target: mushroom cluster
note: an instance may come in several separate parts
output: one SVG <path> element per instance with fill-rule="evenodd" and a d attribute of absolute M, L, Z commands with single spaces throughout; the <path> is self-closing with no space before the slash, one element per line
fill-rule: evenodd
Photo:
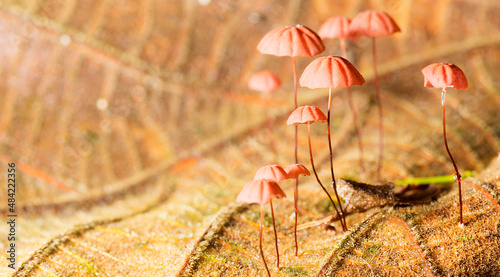
<path fill-rule="evenodd" d="M 348 231 L 346 215 L 337 191 L 336 179 L 334 174 L 331 124 L 332 93 L 334 88 L 343 87 L 347 88 L 347 94 L 358 142 L 359 154 L 359 163 L 361 175 L 365 175 L 362 138 L 350 87 L 356 85 L 363 85 L 366 81 L 353 64 L 347 60 L 346 39 L 357 39 L 364 36 L 372 38 L 373 75 L 375 88 L 375 98 L 378 106 L 379 142 L 377 169 L 368 173 L 376 176 L 376 181 L 380 183 L 383 164 L 383 113 L 378 79 L 375 37 L 390 35 L 400 31 L 399 27 L 389 15 L 382 11 L 371 10 L 359 13 L 351 21 L 345 17 L 330 17 L 320 28 L 318 34 L 303 25 L 277 27 L 264 36 L 257 46 L 258 51 L 264 54 L 292 57 L 294 88 L 294 111 L 288 116 L 287 125 L 295 125 L 294 155 L 295 163 L 284 168 L 276 165 L 270 165 L 260 168 L 255 175 L 254 179 L 246 184 L 237 197 L 237 201 L 260 204 L 260 253 L 268 275 L 271 276 L 262 249 L 263 210 L 265 204 L 270 203 L 275 241 L 277 267 L 279 271 L 280 265 L 278 243 L 272 198 L 280 199 L 287 197 L 278 183 L 286 179 L 294 179 L 294 224 L 295 256 L 298 256 L 299 250 L 297 235 L 298 211 L 298 176 L 310 176 L 309 170 L 298 162 L 298 125 L 306 124 L 310 162 L 316 180 L 332 205 L 344 233 Z M 468 85 L 465 75 L 455 64 L 434 63 L 422 69 L 425 80 L 424 87 L 437 87 L 442 89 L 443 131 L 445 147 L 455 170 L 455 178 L 459 185 L 460 225 L 463 226 L 461 183 L 461 176 L 446 141 L 445 106 L 445 98 L 446 88 L 466 89 Z M 295 57 L 312 57 L 321 53 L 325 50 L 322 40 L 339 38 L 342 57 L 336 56 L 328 56 L 316 58 L 304 70 L 300 78 L 300 85 L 309 89 L 328 88 L 327 116 L 318 107 L 309 105 L 297 106 L 297 67 Z M 331 186 L 335 195 L 335 201 L 320 179 L 313 157 L 311 138 L 311 124 L 315 122 L 327 122 L 326 134 L 328 142 L 330 158 Z M 254 74 L 248 84 L 250 89 L 262 92 L 267 105 L 268 93 L 280 87 L 280 80 L 274 73 L 265 70 Z M 267 109 L 266 108 L 266 118 L 270 123 Z M 272 133 L 272 126 L 269 122 L 269 128 Z"/>

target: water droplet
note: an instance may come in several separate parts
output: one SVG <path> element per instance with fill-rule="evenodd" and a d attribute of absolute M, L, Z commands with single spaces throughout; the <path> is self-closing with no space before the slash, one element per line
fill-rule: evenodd
<path fill-rule="evenodd" d="M 66 34 L 65 34 L 61 36 L 59 40 L 60 44 L 64 46 L 68 46 L 71 42 L 72 40 L 70 36 Z"/>
<path fill-rule="evenodd" d="M 107 109 L 108 107 L 108 101 L 106 99 L 102 98 L 101 98 L 97 100 L 96 105 L 99 110 L 103 111 Z"/>

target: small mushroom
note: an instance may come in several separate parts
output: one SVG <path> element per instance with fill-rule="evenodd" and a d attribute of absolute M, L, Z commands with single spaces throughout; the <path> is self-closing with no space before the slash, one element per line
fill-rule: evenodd
<path fill-rule="evenodd" d="M 288 179 L 290 178 L 286 171 L 281 167 L 275 164 L 273 165 L 267 165 L 263 167 L 260 168 L 256 173 L 254 177 L 254 180 L 266 179 L 275 181 L 277 183 L 283 180 Z M 277 258 L 277 267 L 279 270 L 279 256 L 278 241 L 275 224 L 274 219 L 273 220 L 273 224 L 275 239 Z M 272 201 L 271 203 L 271 211 L 272 209 Z"/>
<path fill-rule="evenodd" d="M 381 177 L 381 172 L 383 161 L 383 114 L 379 88 L 378 76 L 376 62 L 377 64 L 376 53 L 376 48 L 375 37 L 390 35 L 401 30 L 394 21 L 386 12 L 373 10 L 369 10 L 360 13 L 353 18 L 350 25 L 350 35 L 354 37 L 362 37 L 360 36 L 372 37 L 372 50 L 375 90 L 376 88 L 376 96 L 379 114 L 379 155 L 377 169 L 377 181 L 380 181 Z"/>
<path fill-rule="evenodd" d="M 424 78 L 424 87 L 436 87 L 442 89 L 441 96 L 441 102 L 443 109 L 443 129 L 444 141 L 447 152 L 453 164 L 455 171 L 455 175 L 459 188 L 460 216 L 460 225 L 463 226 L 463 214 L 461 186 L 461 176 L 458 170 L 457 166 L 449 149 L 446 137 L 445 110 L 445 103 L 446 87 L 452 87 L 456 89 L 468 89 L 468 82 L 462 70 L 454 64 L 435 63 L 425 67 L 422 71 Z"/>
<path fill-rule="evenodd" d="M 349 87 L 355 85 L 362 85 L 365 81 L 361 74 L 357 70 L 349 61 L 341 57 L 326 56 L 328 57 L 321 57 L 316 59 L 307 66 L 300 79 L 301 86 L 313 89 L 318 88 L 329 88 L 329 94 L 327 118 L 327 132 L 330 154 L 330 159 L 332 183 L 342 215 L 345 215 L 342 208 L 340 200 L 338 196 L 333 166 L 333 153 L 331 139 L 330 124 L 332 88 L 339 87 Z M 342 223 L 346 226 L 345 216 L 340 219 L 345 221 Z"/>
<path fill-rule="evenodd" d="M 300 164 L 293 164 L 288 166 L 284 169 L 287 174 L 288 174 L 289 178 L 296 179 L 300 176 L 309 176 L 310 174 L 309 170 L 304 166 Z M 295 214 L 294 235 L 296 251 L 295 255 L 298 256 L 298 244 L 297 235 L 298 213 L 298 191 L 296 186 L 294 189 L 294 202 Z"/>
<path fill-rule="evenodd" d="M 316 122 L 326 122 L 327 118 L 324 114 L 318 107 L 312 106 L 307 105 L 299 107 L 292 112 L 287 121 L 287 125 L 292 125 L 307 124 L 308 130 L 308 139 L 310 158 L 312 168 L 317 181 L 323 190 L 327 195 L 336 211 L 339 217 L 342 218 L 333 200 L 328 192 L 320 180 L 317 174 L 314 163 L 312 151 L 310 131 L 310 127 L 311 123 Z M 347 229 L 343 221 L 341 219 L 340 221 L 344 232 L 348 230 Z"/>
<path fill-rule="evenodd" d="M 338 38 L 340 42 L 340 46 L 341 52 L 343 58 L 347 59 L 346 46 L 346 39 L 358 39 L 350 33 L 350 22 L 351 22 L 348 18 L 341 16 L 332 16 L 325 21 L 319 29 L 318 34 L 322 39 L 333 39 Z M 359 161 L 361 172 L 363 173 L 365 172 L 363 156 L 364 156 L 363 149 L 362 137 L 357 117 L 356 109 L 355 109 L 351 91 L 350 87 L 346 87 L 348 101 L 353 118 L 354 127 L 358 141 L 358 148 L 360 152 Z"/>
<path fill-rule="evenodd" d="M 271 211 L 272 215 L 273 225 L 274 227 L 274 213 L 272 203 L 272 198 L 278 198 L 276 199 L 286 198 L 286 195 L 276 182 L 272 180 L 266 179 L 262 179 L 258 180 L 253 180 L 246 183 L 240 192 L 237 197 L 237 202 L 252 203 L 260 204 L 260 228 L 259 245 L 262 259 L 264 263 L 265 268 L 269 277 L 271 276 L 268 268 L 265 259 L 262 247 L 264 205 L 270 202 Z"/>
<path fill-rule="evenodd" d="M 289 179 L 289 176 L 285 170 L 281 167 L 275 164 L 273 165 L 267 165 L 262 167 L 256 172 L 254 176 L 254 180 L 265 179 L 270 179 L 276 181 L 274 182 L 279 182 L 286 179 Z"/>

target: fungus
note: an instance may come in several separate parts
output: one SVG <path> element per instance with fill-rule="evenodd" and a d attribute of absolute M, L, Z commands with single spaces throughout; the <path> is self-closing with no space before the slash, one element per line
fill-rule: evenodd
<path fill-rule="evenodd" d="M 333 165 L 333 153 L 332 148 L 330 126 L 331 110 L 332 88 L 341 87 L 349 87 L 355 85 L 362 85 L 365 81 L 361 74 L 357 70 L 349 61 L 341 57 L 327 56 L 329 57 L 321 57 L 316 59 L 307 66 L 300 79 L 300 86 L 307 87 L 312 89 L 319 88 L 329 88 L 329 93 L 327 119 L 327 133 L 329 146 L 332 183 L 339 206 L 343 216 L 340 220 L 344 222 L 344 226 L 347 227 L 345 217 L 337 191 Z"/>
<path fill-rule="evenodd" d="M 340 16 L 332 16 L 325 21 L 320 28 L 317 34 L 323 39 L 332 39 L 339 38 L 340 44 L 341 54 L 343 58 L 347 59 L 346 46 L 345 39 L 357 39 L 357 37 L 353 37 L 350 33 L 349 27 L 350 25 L 350 21 L 348 18 Z M 354 126 L 356 134 L 358 141 L 358 148 L 360 152 L 359 161 L 361 172 L 364 173 L 365 171 L 363 158 L 364 154 L 363 148 L 362 137 L 361 133 L 357 119 L 357 115 L 352 98 L 350 87 L 346 87 L 348 100 L 351 111 L 353 118 Z"/>
<path fill-rule="evenodd" d="M 375 37 L 390 35 L 401 30 L 400 29 L 391 17 L 386 12 L 371 10 L 362 12 L 355 16 L 351 22 L 350 27 L 350 35 L 354 37 L 366 36 L 367 37 L 372 37 L 372 50 L 374 78 L 379 115 L 379 156 L 377 168 L 377 181 L 380 181 L 381 177 L 381 171 L 383 159 L 383 116 L 382 107 L 379 88 L 377 68 L 376 65 L 377 61 L 376 56 L 376 46 Z"/>
<path fill-rule="evenodd" d="M 318 176 L 316 171 L 313 159 L 312 148 L 311 144 L 310 127 L 311 123 L 316 122 L 326 122 L 327 118 L 324 114 L 318 107 L 312 106 L 307 105 L 299 107 L 292 112 L 287 121 L 287 125 L 292 125 L 307 124 L 308 130 L 308 141 L 310 157 L 311 165 L 315 176 L 317 181 L 323 190 L 327 195 L 336 211 L 340 219 L 342 218 L 333 200 L 330 195 L 326 189 L 323 185 Z M 341 219 L 340 221 L 344 232 L 348 230 L 347 229 L 343 221 Z"/>
<path fill-rule="evenodd" d="M 468 82 L 462 70 L 454 64 L 435 63 L 425 67 L 422 71 L 424 78 L 424 87 L 434 87 L 442 89 L 441 96 L 441 102 L 443 109 L 443 133 L 445 146 L 448 154 L 453 164 L 455 171 L 455 177 L 459 186 L 460 220 L 460 225 L 463 226 L 462 198 L 461 187 L 461 176 L 458 170 L 457 166 L 449 149 L 446 136 L 445 111 L 445 103 L 446 87 L 452 87 L 456 89 L 468 89 Z"/>
<path fill-rule="evenodd" d="M 259 244 L 261 255 L 263 261 L 268 275 L 271 276 L 268 268 L 265 259 L 262 247 L 263 223 L 263 210 L 265 204 L 270 203 L 272 217 L 273 223 L 273 227 L 275 227 L 274 218 L 274 213 L 272 203 L 272 198 L 278 198 L 276 199 L 286 198 L 286 195 L 276 182 L 272 180 L 266 179 L 262 179 L 258 180 L 253 180 L 246 183 L 240 192 L 237 197 L 237 202 L 253 203 L 260 204 L 260 229 Z M 277 247 L 277 240 L 276 245 Z"/>
<path fill-rule="evenodd" d="M 321 39 L 316 33 L 305 26 L 299 25 L 295 26 L 288 26 L 278 27 L 270 31 L 262 38 L 257 47 L 258 51 L 264 54 L 279 56 L 291 56 L 293 63 L 294 89 L 294 108 L 297 108 L 297 82 L 296 57 L 311 57 L 323 52 L 325 48 Z M 298 163 L 297 148 L 297 127 L 295 130 L 295 163 Z"/>
<path fill-rule="evenodd" d="M 296 179 L 300 176 L 309 176 L 310 174 L 309 170 L 304 166 L 300 164 L 293 164 L 288 166 L 284 169 L 287 174 L 288 174 L 289 178 Z M 297 235 L 298 213 L 298 207 L 297 203 L 298 195 L 297 187 L 295 187 L 294 192 L 294 207 L 295 215 L 294 232 L 294 236 L 296 252 L 295 255 L 298 256 L 298 244 Z"/>
<path fill-rule="evenodd" d="M 256 173 L 254 177 L 254 180 L 266 179 L 275 181 L 277 183 L 283 180 L 288 179 L 290 178 L 286 171 L 281 167 L 275 164 L 273 165 L 267 165 L 263 167 L 260 168 Z M 275 226 L 274 219 L 273 220 L 273 224 L 275 239 L 276 248 L 277 256 L 277 267 L 279 270 L 279 259 L 278 240 Z M 272 202 L 271 204 L 271 211 L 272 209 Z"/>
<path fill-rule="evenodd" d="M 256 172 L 254 176 L 254 180 L 264 179 L 268 179 L 272 180 L 276 182 L 279 182 L 286 179 L 289 179 L 289 176 L 285 170 L 281 167 L 275 164 L 273 165 L 267 165 L 263 167 L 262 167 Z"/>

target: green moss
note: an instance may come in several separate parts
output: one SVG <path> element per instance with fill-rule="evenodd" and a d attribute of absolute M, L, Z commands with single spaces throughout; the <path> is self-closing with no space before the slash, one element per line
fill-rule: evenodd
<path fill-rule="evenodd" d="M 368 246 L 363 253 L 363 257 L 364 259 L 368 259 L 372 257 L 377 255 L 380 249 L 380 245 L 370 245 L 372 246 Z"/>
<path fill-rule="evenodd" d="M 292 276 L 307 276 L 308 274 L 306 270 L 304 268 L 300 267 L 283 267 L 279 270 L 283 273 Z"/>

